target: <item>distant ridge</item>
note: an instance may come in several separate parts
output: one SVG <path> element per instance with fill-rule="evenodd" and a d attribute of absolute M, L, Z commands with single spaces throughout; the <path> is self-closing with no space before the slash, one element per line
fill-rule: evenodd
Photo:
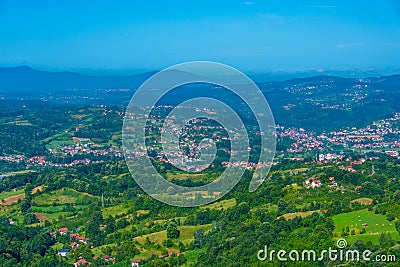
<path fill-rule="evenodd" d="M 61 72 L 52 72 L 37 70 L 31 68 L 27 66 L 20 66 L 18 67 L 12 67 L 8 68 L 0 67 L 0 93 L 8 95 L 36 96 L 46 93 L 57 92 L 79 88 L 91 89 L 102 88 L 129 88 L 134 89 L 156 72 L 149 72 L 127 76 L 98 76 L 86 75 L 73 72 L 69 72 L 65 71 Z"/>
<path fill-rule="evenodd" d="M 155 71 L 125 76 L 103 76 L 87 75 L 68 71 L 52 72 L 33 69 L 27 66 L 8 67 L 0 67 L 0 98 L 11 99 L 39 99 L 68 104 L 104 104 L 127 105 L 137 88 L 146 80 L 157 72 Z M 365 78 L 336 76 L 325 73 L 316 74 L 310 77 L 300 78 L 296 77 L 282 81 L 265 81 L 257 83 L 271 103 L 272 108 L 280 108 L 288 104 L 299 106 L 315 104 L 316 98 L 339 99 L 361 79 L 369 81 L 368 99 L 358 103 L 363 105 L 369 102 L 374 104 L 373 99 L 385 99 L 385 105 L 393 104 L 392 109 L 397 110 L 397 101 L 392 103 L 391 99 L 396 98 L 400 92 L 400 74 Z M 304 90 L 297 93 L 285 89 L 294 86 L 306 86 L 317 87 L 322 84 L 326 86 L 313 91 L 311 95 Z M 193 90 L 184 92 L 186 96 L 197 95 Z M 195 80 L 199 77 L 191 73 L 185 73 Z M 315 101 L 307 100 L 315 97 Z M 178 71 L 174 70 L 171 77 Z M 173 100 L 180 100 L 178 96 Z M 199 88 L 195 89 L 199 93 Z"/>

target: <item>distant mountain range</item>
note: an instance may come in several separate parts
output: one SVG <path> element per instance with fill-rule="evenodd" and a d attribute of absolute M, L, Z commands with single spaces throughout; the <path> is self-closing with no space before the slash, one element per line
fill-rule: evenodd
<path fill-rule="evenodd" d="M 86 75 L 73 72 L 52 72 L 33 69 L 27 66 L 5 68 L 0 66 L 0 96 L 7 97 L 23 97 L 28 98 L 32 97 L 45 96 L 49 94 L 57 94 L 73 90 L 102 89 L 129 89 L 133 90 L 158 71 L 154 71 L 125 76 L 102 76 Z M 332 77 L 335 75 L 321 75 L 315 72 L 308 72 L 291 74 L 283 73 L 272 74 L 268 73 L 262 74 L 248 74 L 258 83 L 273 82 L 278 84 L 281 83 L 287 83 L 317 80 L 321 77 Z M 381 78 L 385 84 L 391 83 L 399 85 L 398 74 Z M 351 73 L 337 72 L 331 72 L 337 74 L 343 74 L 344 79 L 354 79 L 346 76 L 354 76 L 355 73 Z"/>
<path fill-rule="evenodd" d="M 22 67 L 0 68 L 0 94 L 5 95 L 9 95 L 21 97 L 38 96 L 44 94 L 59 92 L 75 89 L 87 89 L 110 88 L 135 88 L 156 72 L 150 72 L 127 76 L 92 76 L 80 74 L 72 72 L 52 72 L 36 70 L 26 66 L 20 66 Z"/>
<path fill-rule="evenodd" d="M 342 127 L 348 125 L 361 125 L 369 123 L 373 120 L 384 118 L 395 112 L 400 112 L 400 75 L 396 75 L 366 78 L 355 78 L 331 76 L 326 75 L 280 81 L 258 83 L 270 105 L 276 120 L 279 123 L 312 129 L 322 129 Z M 136 90 L 142 83 L 156 72 L 150 72 L 128 76 L 92 76 L 69 72 L 50 72 L 36 70 L 26 67 L 0 68 L 0 98 L 9 99 L 42 100 L 66 104 L 85 105 L 97 105 L 101 104 L 114 105 L 127 105 Z M 168 95 L 167 100 L 173 104 L 191 98 L 214 92 L 211 86 L 204 85 L 185 88 Z M 229 102 L 231 99 L 224 93 L 217 92 L 213 97 Z"/>

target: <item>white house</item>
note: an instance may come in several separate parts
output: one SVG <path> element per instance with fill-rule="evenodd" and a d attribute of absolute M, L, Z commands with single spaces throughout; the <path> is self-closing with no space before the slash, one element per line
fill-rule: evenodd
<path fill-rule="evenodd" d="M 70 251 L 69 249 L 60 249 L 59 251 L 58 249 L 58 254 L 59 256 L 64 257 L 68 255 Z"/>
<path fill-rule="evenodd" d="M 320 180 L 313 180 L 311 184 L 312 188 L 314 188 L 322 186 L 322 184 Z"/>

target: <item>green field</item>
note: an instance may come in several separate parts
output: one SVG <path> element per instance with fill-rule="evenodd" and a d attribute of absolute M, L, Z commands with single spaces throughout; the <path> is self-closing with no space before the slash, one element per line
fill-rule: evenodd
<path fill-rule="evenodd" d="M 46 216 L 49 219 L 53 221 L 54 221 L 58 220 L 60 216 L 64 216 L 64 217 L 70 214 L 70 212 L 56 212 L 54 213 L 46 213 L 45 217 Z"/>
<path fill-rule="evenodd" d="M 68 133 L 64 132 L 60 133 L 59 133 L 47 138 L 42 140 L 43 142 L 47 143 L 46 146 L 47 149 L 54 149 L 59 148 L 63 146 L 70 145 L 74 145 L 74 143 L 72 139 L 72 135 Z"/>
<path fill-rule="evenodd" d="M 223 209 L 225 210 L 236 205 L 236 199 L 232 198 L 234 199 L 229 199 L 220 201 L 203 206 L 200 207 L 200 209 L 210 209 L 219 210 Z"/>
<path fill-rule="evenodd" d="M 345 237 L 349 244 L 351 244 L 357 240 L 361 240 L 364 242 L 370 241 L 375 244 L 379 244 L 379 240 L 380 234 L 385 233 L 390 233 L 394 240 L 400 240 L 399 233 L 396 231 L 394 222 L 388 222 L 384 216 L 364 209 L 362 210 L 346 213 L 336 215 L 332 217 L 335 224 L 334 236 L 340 237 L 343 228 L 349 227 L 350 231 L 353 229 L 356 234 Z M 366 229 L 366 233 L 360 234 L 364 223 L 368 224 L 368 227 Z"/>
<path fill-rule="evenodd" d="M 63 212 L 65 207 L 67 206 L 63 205 L 57 205 L 55 206 L 32 206 L 32 212 L 49 213 L 56 213 Z M 76 205 L 74 209 L 80 211 L 80 210 L 84 210 L 89 206 L 85 205 Z"/>
<path fill-rule="evenodd" d="M 297 212 L 292 213 L 288 213 L 284 214 L 281 216 L 279 217 L 283 217 L 287 220 L 290 220 L 295 218 L 296 217 L 300 217 L 304 218 L 308 216 L 310 216 L 314 213 L 316 213 L 321 212 L 318 210 L 312 210 L 314 211 Z"/>
<path fill-rule="evenodd" d="M 94 247 L 92 251 L 93 251 L 94 255 L 98 256 L 99 257 L 103 255 L 102 249 L 106 248 L 107 247 L 114 247 L 117 245 L 114 243 L 112 244 L 107 244 L 96 247 Z"/>
<path fill-rule="evenodd" d="M 55 205 L 72 204 L 88 204 L 92 202 L 97 198 L 87 193 L 79 192 L 73 189 L 67 188 L 62 189 L 58 190 L 38 196 L 33 199 L 33 206 L 49 206 L 55 204 Z"/>
<path fill-rule="evenodd" d="M 206 252 L 206 249 L 204 248 L 200 249 L 197 249 L 184 254 L 184 256 L 187 260 L 187 262 L 182 266 L 194 266 L 195 262 L 196 263 L 198 255 L 201 252 Z"/>
<path fill-rule="evenodd" d="M 58 242 L 56 243 L 55 244 L 51 246 L 54 250 L 58 250 L 63 248 L 64 245 L 61 243 Z"/>
<path fill-rule="evenodd" d="M 126 204 L 120 204 L 115 206 L 104 208 L 102 211 L 104 219 L 105 218 L 109 217 L 110 215 L 114 217 L 118 215 L 128 214 L 131 209 L 132 211 L 132 205 Z"/>
<path fill-rule="evenodd" d="M 167 172 L 166 175 L 168 180 L 176 179 L 179 180 L 190 179 L 193 181 L 201 181 L 204 177 L 205 179 L 206 175 L 201 173 L 193 173 L 189 174 L 182 172 Z"/>
<path fill-rule="evenodd" d="M 199 230 L 197 229 L 202 229 L 205 231 L 207 231 L 211 229 L 211 224 L 205 224 L 207 225 L 191 226 L 179 226 L 178 228 L 180 232 L 180 236 L 179 236 L 178 240 L 182 241 L 182 243 L 187 244 L 194 240 L 194 231 Z M 143 244 L 145 241 L 148 236 L 151 242 L 156 242 L 160 244 L 162 244 L 163 241 L 167 239 L 166 229 L 162 231 L 153 233 L 133 238 L 137 241 Z"/>

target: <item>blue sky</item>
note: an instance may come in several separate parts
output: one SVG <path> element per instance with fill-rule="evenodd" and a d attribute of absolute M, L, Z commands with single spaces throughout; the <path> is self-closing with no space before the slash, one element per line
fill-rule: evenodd
<path fill-rule="evenodd" d="M 151 0 L 133 1 L 17 1 L 0 0 L 0 66 L 27 65 L 44 70 L 103 71 L 120 72 L 159 69 L 182 62 L 196 60 L 210 60 L 228 64 L 245 71 L 263 72 L 268 71 L 296 71 L 338 69 L 399 69 L 400 55 L 400 1 L 312 1 L 266 0 L 262 1 L 208 0 L 155 1 Z"/>

